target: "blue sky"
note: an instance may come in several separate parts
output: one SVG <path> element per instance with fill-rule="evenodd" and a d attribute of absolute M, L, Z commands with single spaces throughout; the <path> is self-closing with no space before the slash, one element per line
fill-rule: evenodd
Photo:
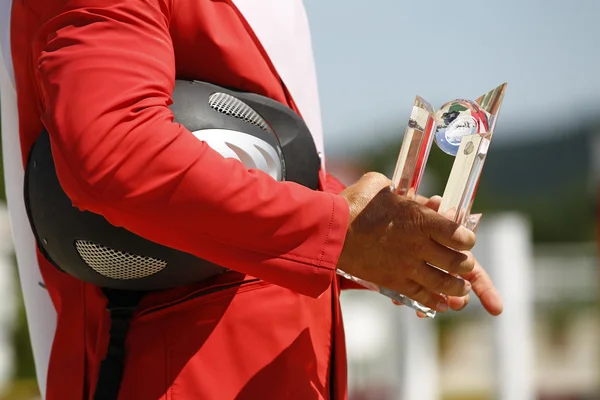
<path fill-rule="evenodd" d="M 327 150 L 331 153 L 339 153 L 342 142 L 358 148 L 373 140 L 378 126 L 382 127 L 382 137 L 397 124 L 399 138 L 403 133 L 414 97 L 418 94 L 438 107 L 445 101 L 458 97 L 475 98 L 503 82 L 509 84 L 495 138 L 498 145 L 517 139 L 515 127 L 565 125 L 594 113 L 600 114 L 600 0 L 544 1 L 465 1 L 459 2 L 392 0 L 367 1 L 347 0 L 304 0 L 310 20 L 319 81 Z"/>

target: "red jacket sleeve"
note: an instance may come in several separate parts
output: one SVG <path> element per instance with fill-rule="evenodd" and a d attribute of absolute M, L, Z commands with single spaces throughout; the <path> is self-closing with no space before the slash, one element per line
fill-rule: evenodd
<path fill-rule="evenodd" d="M 248 170 L 237 160 L 225 159 L 175 122 L 168 107 L 175 80 L 175 62 L 168 25 L 170 1 L 66 0 L 65 10 L 46 24 L 41 31 L 45 44 L 39 62 L 39 83 L 44 105 L 43 121 L 50 134 L 57 171 L 61 184 L 75 206 L 102 215 L 115 225 L 123 227 L 143 237 L 310 296 L 318 296 L 330 285 L 345 236 L 349 214 L 345 200 L 335 194 L 313 191 L 293 183 L 276 181 L 260 171 Z"/>

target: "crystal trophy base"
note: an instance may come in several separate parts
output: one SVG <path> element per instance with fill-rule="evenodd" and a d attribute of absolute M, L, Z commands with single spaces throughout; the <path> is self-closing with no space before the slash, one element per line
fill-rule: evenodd
<path fill-rule="evenodd" d="M 395 291 L 362 279 L 356 277 L 338 269 L 337 274 L 362 286 L 368 289 L 379 293 L 401 304 L 408 306 L 413 309 L 422 313 L 427 317 L 431 318 L 435 318 L 435 311 Z"/>

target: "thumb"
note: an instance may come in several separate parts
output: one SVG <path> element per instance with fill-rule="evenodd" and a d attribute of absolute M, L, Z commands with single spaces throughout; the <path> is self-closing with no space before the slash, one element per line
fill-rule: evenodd
<path fill-rule="evenodd" d="M 356 183 L 355 185 L 359 186 L 361 190 L 367 191 L 373 193 L 373 194 L 377 193 L 385 188 L 389 188 L 392 182 L 384 175 L 380 173 L 374 172 L 368 172 L 361 177 Z"/>
<path fill-rule="evenodd" d="M 343 190 L 340 194 L 348 203 L 350 210 L 350 224 L 357 217 L 372 199 L 387 188 L 387 190 L 391 195 L 390 187 L 391 181 L 385 176 L 379 173 L 374 172 L 370 172 L 363 175 L 357 182 Z"/>

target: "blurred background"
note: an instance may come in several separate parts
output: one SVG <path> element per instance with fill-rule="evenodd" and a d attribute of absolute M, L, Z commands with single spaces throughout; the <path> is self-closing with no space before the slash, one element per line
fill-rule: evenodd
<path fill-rule="evenodd" d="M 494 278 L 505 300 L 505 312 L 500 318 L 489 317 L 475 300 L 463 312 L 438 315 L 434 320 L 418 320 L 410 310 L 393 306 L 384 296 L 368 291 L 345 292 L 342 299 L 348 340 L 351 399 L 458 400 L 567 400 L 600 399 L 600 315 L 598 306 L 597 209 L 600 184 L 600 53 L 595 43 L 600 39 L 600 4 L 597 0 L 547 1 L 448 2 L 381 0 L 375 3 L 350 0 L 305 0 L 311 23 L 318 71 L 329 170 L 349 184 L 363 173 L 375 169 L 391 178 L 415 95 L 425 98 L 436 108 L 455 98 L 474 99 L 504 82 L 509 83 L 473 210 L 484 213 L 474 253 Z M 422 186 L 423 195 L 442 194 L 454 159 L 433 146 Z"/>
<path fill-rule="evenodd" d="M 474 99 L 507 81 L 508 88 L 473 210 L 484 213 L 474 253 L 496 281 L 505 301 L 505 313 L 499 318 L 488 317 L 476 299 L 461 313 L 451 312 L 431 320 L 418 320 L 410 309 L 397 307 L 377 293 L 358 291 L 345 293 L 342 297 L 348 344 L 350 400 L 585 400 L 600 399 L 600 323 L 598 261 L 598 194 L 600 187 L 600 41 L 600 4 L 597 0 L 460 2 L 381 0 L 375 3 L 353 0 L 304 0 L 311 23 L 319 83 L 329 171 L 349 185 L 365 171 L 379 171 L 391 177 L 415 95 L 420 95 L 436 107 L 453 98 Z M 6 212 L 0 209 L 0 399 L 35 399 L 37 391 L 25 317 L 23 313 Z M 422 195 L 441 194 L 454 159 L 433 146 L 423 183 Z"/>

